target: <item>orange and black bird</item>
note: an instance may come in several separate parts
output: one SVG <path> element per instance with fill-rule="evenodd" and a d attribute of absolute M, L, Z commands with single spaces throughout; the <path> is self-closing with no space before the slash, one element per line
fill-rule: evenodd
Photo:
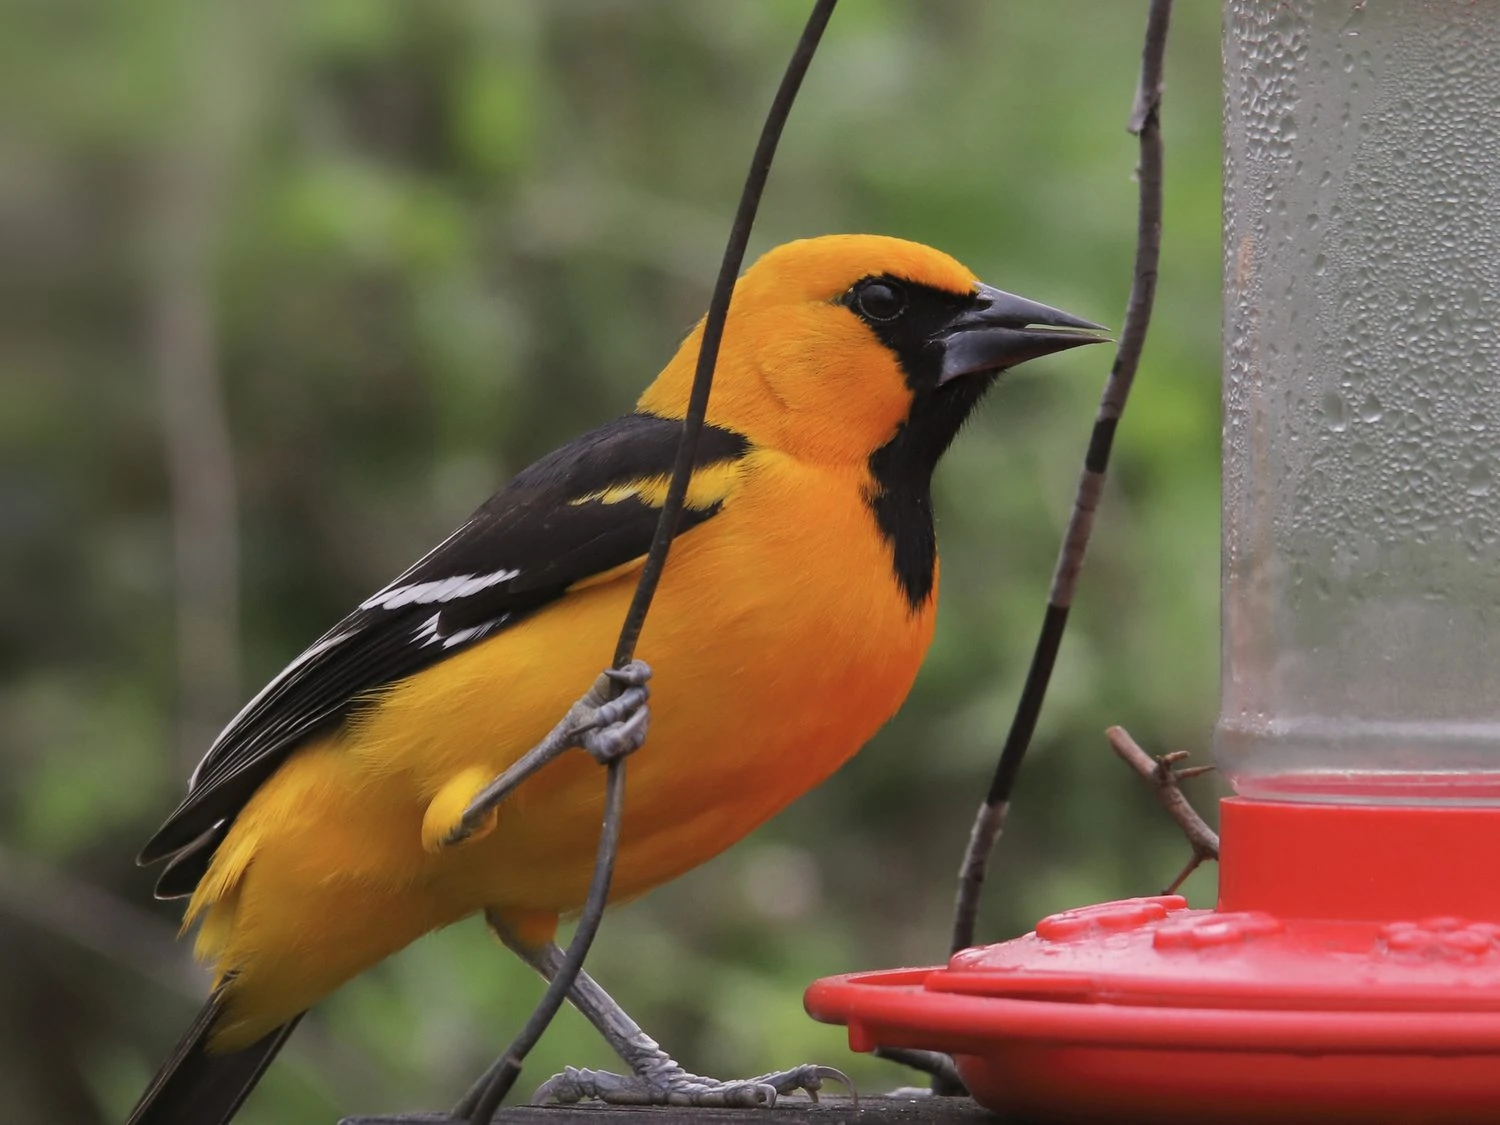
<path fill-rule="evenodd" d="M 502 941 L 546 976 L 557 966 L 557 920 L 581 907 L 590 880 L 603 804 L 602 774 L 586 754 L 560 756 L 478 817 L 470 804 L 572 709 L 598 753 L 632 750 L 644 737 L 650 675 L 650 735 L 632 761 L 612 898 L 627 901 L 715 856 L 835 771 L 889 719 L 907 696 L 933 634 L 939 571 L 930 496 L 933 467 L 1004 368 L 1100 339 L 1096 324 L 988 286 L 948 255 L 912 242 L 877 236 L 824 236 L 772 249 L 737 281 L 706 420 L 674 548 L 638 646 L 648 663 L 624 671 L 624 695 L 576 697 L 608 663 L 668 486 L 701 340 L 701 322 L 628 414 L 579 437 L 525 469 L 442 542 L 309 645 L 227 725 L 191 777 L 188 794 L 141 852 L 142 863 L 167 860 L 157 894 L 188 897 L 186 924 L 198 923 L 196 951 L 216 972 L 212 996 L 134 1109 L 131 1125 L 216 1125 L 230 1118 L 307 1008 L 352 977 L 432 930 L 480 912 Z M 553 1099 L 760 1105 L 794 1089 L 815 1087 L 825 1068 L 806 1067 L 720 1084 L 685 1072 L 585 975 L 569 995 L 629 1066 L 624 1076 L 571 1071 L 543 1087 Z"/>

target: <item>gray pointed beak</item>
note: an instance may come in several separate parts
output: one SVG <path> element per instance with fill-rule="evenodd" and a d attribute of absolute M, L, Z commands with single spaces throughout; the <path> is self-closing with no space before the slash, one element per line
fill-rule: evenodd
<path fill-rule="evenodd" d="M 1105 328 L 1057 309 L 981 284 L 976 293 L 977 304 L 960 315 L 938 334 L 943 354 L 939 385 L 962 375 L 1006 369 L 1033 359 L 1083 345 L 1110 342 L 1097 334 Z"/>

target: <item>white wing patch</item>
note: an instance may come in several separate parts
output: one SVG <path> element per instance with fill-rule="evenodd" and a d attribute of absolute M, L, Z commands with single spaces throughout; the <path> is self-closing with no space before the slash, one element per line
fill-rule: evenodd
<path fill-rule="evenodd" d="M 492 620 L 445 635 L 440 632 L 440 614 L 434 614 L 419 625 L 412 638 L 424 647 L 441 642 L 445 649 L 483 637 L 506 622 L 510 617 L 510 613 L 505 613 Z"/>
<path fill-rule="evenodd" d="M 502 569 L 479 575 L 467 574 L 429 581 L 390 586 L 361 603 L 360 610 L 382 609 L 391 610 L 414 604 L 423 605 L 446 602 L 470 596 L 517 577 L 521 572 L 517 569 Z"/>

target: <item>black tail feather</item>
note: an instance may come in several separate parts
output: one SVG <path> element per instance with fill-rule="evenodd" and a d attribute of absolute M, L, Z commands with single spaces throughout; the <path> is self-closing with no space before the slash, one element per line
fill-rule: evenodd
<path fill-rule="evenodd" d="M 219 1054 L 208 1054 L 207 1041 L 222 1004 L 217 993 L 207 1001 L 131 1112 L 127 1125 L 227 1125 L 300 1020 L 299 1015 L 241 1050 Z"/>

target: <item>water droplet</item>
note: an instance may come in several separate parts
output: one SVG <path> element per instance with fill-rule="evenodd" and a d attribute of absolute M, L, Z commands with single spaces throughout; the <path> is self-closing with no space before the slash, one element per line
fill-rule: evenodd
<path fill-rule="evenodd" d="M 1486 464 L 1477 464 L 1470 470 L 1467 480 L 1467 491 L 1470 496 L 1486 496 L 1490 494 L 1493 486 L 1492 472 Z"/>
<path fill-rule="evenodd" d="M 1348 423 L 1347 407 L 1343 398 L 1336 393 L 1330 392 L 1324 396 L 1322 404 L 1322 411 L 1327 429 L 1335 433 L 1342 433 L 1347 429 Z"/>

